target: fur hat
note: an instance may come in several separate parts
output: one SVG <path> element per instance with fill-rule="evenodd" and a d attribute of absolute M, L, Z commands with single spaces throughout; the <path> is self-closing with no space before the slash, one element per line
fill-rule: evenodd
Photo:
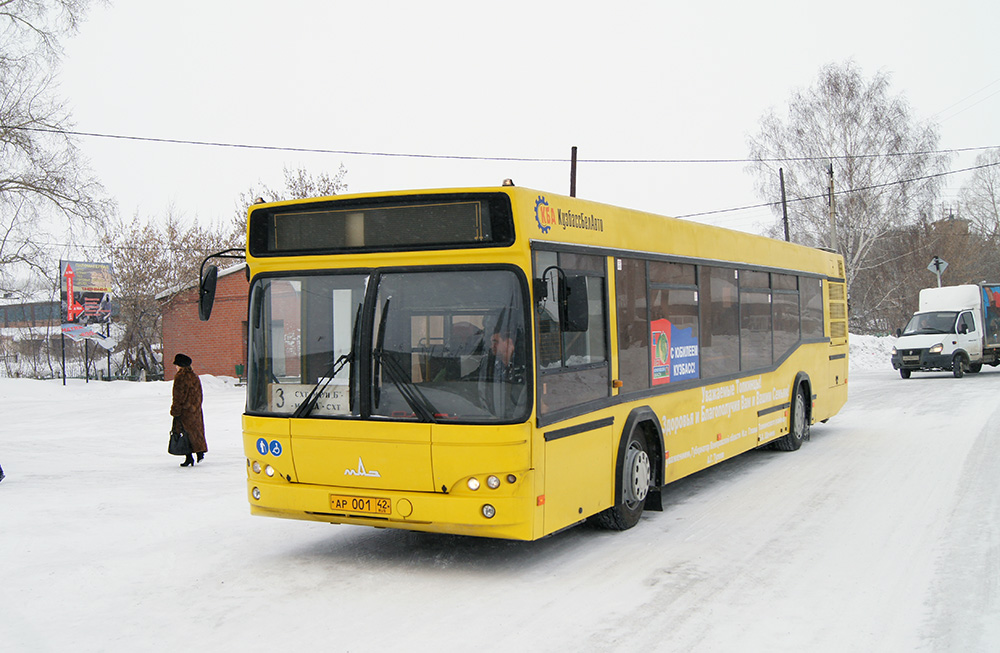
<path fill-rule="evenodd" d="M 186 355 L 181 353 L 177 353 L 175 357 L 173 363 L 178 366 L 185 367 L 189 367 L 192 363 L 192 359 Z"/>

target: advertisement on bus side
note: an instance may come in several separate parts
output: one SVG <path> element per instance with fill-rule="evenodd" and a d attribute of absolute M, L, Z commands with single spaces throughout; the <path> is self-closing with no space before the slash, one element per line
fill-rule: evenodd
<path fill-rule="evenodd" d="M 667 319 L 659 319 L 651 322 L 651 332 L 650 336 L 651 354 L 652 384 L 658 385 L 690 379 L 699 378 L 698 338 L 693 335 L 691 328 L 678 328 Z"/>

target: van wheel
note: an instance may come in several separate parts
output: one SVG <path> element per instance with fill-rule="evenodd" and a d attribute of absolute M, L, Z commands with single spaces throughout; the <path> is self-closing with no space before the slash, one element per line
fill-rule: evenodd
<path fill-rule="evenodd" d="M 962 378 L 964 375 L 964 358 L 962 354 L 956 353 L 953 359 L 953 364 L 952 368 L 953 372 L 955 378 Z"/>
<path fill-rule="evenodd" d="M 775 441 L 774 445 L 777 449 L 785 451 L 794 451 L 800 448 L 804 440 L 808 439 L 809 433 L 809 424 L 804 386 L 800 384 L 797 388 L 791 408 L 790 423 L 790 429 L 788 434 Z"/>
<path fill-rule="evenodd" d="M 645 499 L 651 487 L 652 475 L 652 468 L 648 454 L 648 448 L 644 434 L 640 428 L 636 428 L 630 435 L 625 451 L 618 484 L 621 488 L 621 494 L 616 498 L 615 505 L 594 516 L 595 523 L 602 528 L 621 531 L 631 528 L 638 522 L 643 511 Z"/>
<path fill-rule="evenodd" d="M 969 373 L 975 374 L 980 372 L 982 368 L 982 363 L 973 363 L 969 365 Z"/>
<path fill-rule="evenodd" d="M 899 371 L 902 379 L 909 379 L 911 375 L 911 370 L 901 368 Z"/>

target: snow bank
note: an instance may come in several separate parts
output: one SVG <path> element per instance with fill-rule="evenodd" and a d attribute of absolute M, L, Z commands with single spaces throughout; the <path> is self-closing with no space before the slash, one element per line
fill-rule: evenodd
<path fill-rule="evenodd" d="M 872 336 L 851 334 L 849 338 L 849 366 L 852 371 L 861 370 L 878 370 L 891 369 L 890 357 L 895 338 L 890 336 Z"/>

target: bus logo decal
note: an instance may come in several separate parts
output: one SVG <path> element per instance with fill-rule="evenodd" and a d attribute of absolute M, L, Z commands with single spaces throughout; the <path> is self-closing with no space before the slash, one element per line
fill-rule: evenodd
<path fill-rule="evenodd" d="M 547 234 L 553 225 L 557 223 L 555 211 L 549 207 L 548 203 L 544 196 L 539 196 L 535 203 L 535 219 L 542 234 Z"/>
<path fill-rule="evenodd" d="M 350 476 L 362 476 L 367 477 L 380 478 L 381 476 L 379 472 L 375 470 L 367 471 L 360 456 L 359 458 L 357 470 L 349 469 L 345 469 L 344 474 Z"/>

